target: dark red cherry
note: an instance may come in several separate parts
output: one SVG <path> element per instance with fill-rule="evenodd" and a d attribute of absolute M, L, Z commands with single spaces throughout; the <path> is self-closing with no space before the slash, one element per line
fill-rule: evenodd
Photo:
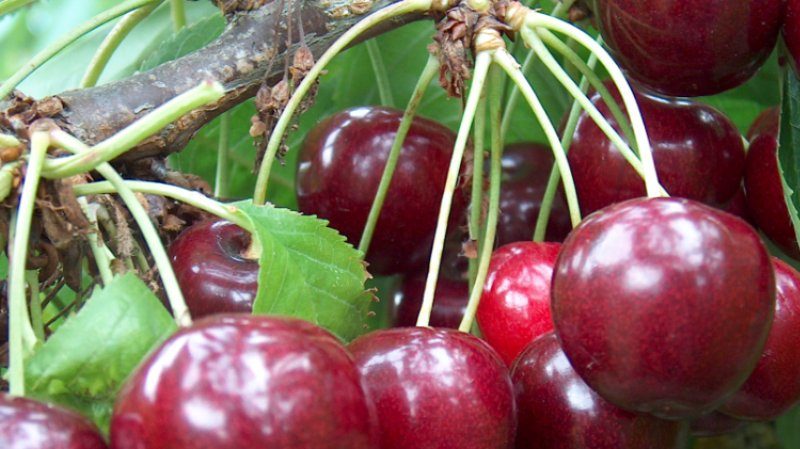
<path fill-rule="evenodd" d="M 775 278 L 770 258 L 757 233 L 744 220 L 693 201 L 673 198 L 631 200 L 608 208 L 586 218 L 564 242 L 554 272 L 552 296 L 554 324 L 566 354 L 581 377 L 605 399 L 628 410 L 653 413 L 662 418 L 691 419 L 714 411 L 743 384 L 758 362 L 771 324 L 775 305 Z"/>
<path fill-rule="evenodd" d="M 550 147 L 537 143 L 516 143 L 505 147 L 502 158 L 502 187 L 500 195 L 500 213 L 497 229 L 497 245 L 501 246 L 509 243 L 532 239 L 542 200 L 553 164 L 553 157 Z M 554 199 L 545 239 L 549 241 L 562 241 L 572 228 L 563 188 L 559 188 Z"/>
<path fill-rule="evenodd" d="M 553 326 L 550 309 L 551 305 L 550 294 L 553 269 L 560 247 L 559 243 L 536 243 L 528 241 L 513 243 L 499 248 L 493 253 L 477 314 L 477 320 L 483 337 L 500 355 L 509 366 L 528 344 L 537 337 L 553 330 Z"/>
<path fill-rule="evenodd" d="M 512 368 L 512 377 L 518 409 L 519 430 L 515 449 L 676 449 L 681 448 L 686 435 L 686 425 L 676 421 L 667 421 L 648 415 L 631 413 L 608 403 L 587 386 L 574 370 L 562 350 L 555 334 L 549 332 L 530 343 L 515 362 Z"/>
<path fill-rule="evenodd" d="M 222 313 L 250 313 L 257 291 L 259 266 L 257 261 L 244 257 L 251 241 L 249 233 L 236 225 L 226 221 L 206 221 L 194 225 L 184 230 L 170 246 L 169 251 L 171 262 L 191 315 L 195 318 Z"/>
<path fill-rule="evenodd" d="M 509 449 L 513 443 L 516 427 L 516 414 L 511 383 L 507 369 L 495 352 L 483 341 L 471 335 L 450 329 L 408 327 L 373 332 L 354 340 L 349 347 L 361 372 L 364 386 L 377 409 L 381 432 L 380 449 L 432 449 L 447 448 L 470 449 Z"/>
<path fill-rule="evenodd" d="M 782 24 L 784 12 L 784 0 L 739 0 L 732 2 L 728 0 L 594 0 L 594 10 L 603 38 L 629 76 L 656 91 L 673 96 L 690 96 L 713 95 L 741 85 L 755 74 L 773 50 Z"/>
<path fill-rule="evenodd" d="M 209 317 L 175 333 L 138 368 L 119 395 L 111 422 L 112 449 L 260 449 L 265 448 L 298 449 L 377 449 L 374 410 L 368 402 L 351 356 L 332 335 L 316 326 L 296 319 L 238 314 Z"/>
<path fill-rule="evenodd" d="M 743 187 L 741 187 L 734 197 L 725 204 L 720 205 L 718 208 L 721 210 L 736 216 L 746 221 L 753 226 L 757 226 L 754 221 L 747 205 L 747 198 Z"/>
<path fill-rule="evenodd" d="M 636 97 L 647 129 L 659 178 L 665 189 L 673 196 L 692 199 L 716 206 L 728 202 L 739 191 L 745 165 L 745 151 L 741 136 L 734 124 L 723 114 L 711 107 L 689 100 L 666 99 L 637 92 Z M 646 195 L 644 182 L 590 117 L 584 112 L 580 117 L 568 157 L 574 179 L 581 208 L 585 215 L 615 203 Z M 595 93 L 591 100 L 619 133 L 620 129 L 600 95 Z M 620 100 L 617 90 L 608 84 L 615 99 Z"/>
<path fill-rule="evenodd" d="M 691 434 L 695 437 L 711 437 L 718 436 L 735 432 L 743 426 L 746 422 L 734 418 L 719 412 L 714 412 L 700 417 L 691 421 Z"/>
<path fill-rule="evenodd" d="M 453 280 L 442 277 L 438 281 L 434 295 L 435 299 L 430 319 L 430 326 L 457 329 L 464 315 L 469 297 L 468 283 L 464 281 Z M 402 327 L 415 326 L 421 307 L 427 275 L 422 274 L 410 277 L 404 280 L 401 288 L 394 294 L 392 327 Z"/>
<path fill-rule="evenodd" d="M 327 118 L 313 128 L 302 145 L 297 174 L 297 192 L 300 211 L 330 220 L 330 226 L 340 231 L 352 244 L 358 244 L 383 172 L 387 158 L 402 116 L 402 111 L 383 107 L 361 107 L 343 111 Z M 366 259 L 370 264 L 369 271 L 380 274 L 407 273 L 421 269 L 429 254 L 455 138 L 452 132 L 438 123 L 422 118 L 415 118 L 405 142 Z M 451 211 L 453 222 L 462 216 L 465 203 L 462 194 L 456 193 Z"/>
<path fill-rule="evenodd" d="M 772 107 L 761 112 L 754 121 L 748 131 L 747 136 L 748 141 L 752 141 L 761 134 L 770 134 L 774 136 L 778 135 L 780 124 L 780 107 Z"/>
<path fill-rule="evenodd" d="M 0 448 L 7 449 L 108 449 L 99 431 L 91 422 L 74 412 L 58 407 L 21 397 L 16 397 L 0 392 Z"/>
<path fill-rule="evenodd" d="M 792 60 L 792 64 L 796 71 L 796 73 L 800 73 L 800 0 L 786 0 L 787 5 L 786 10 L 785 21 L 783 29 L 783 35 Z"/>
<path fill-rule="evenodd" d="M 773 258 L 776 282 L 776 304 L 774 320 L 762 355 L 755 369 L 741 389 L 720 408 L 722 412 L 741 419 L 768 421 L 775 419 L 788 411 L 800 401 L 800 339 L 800 273 L 781 260 Z"/>

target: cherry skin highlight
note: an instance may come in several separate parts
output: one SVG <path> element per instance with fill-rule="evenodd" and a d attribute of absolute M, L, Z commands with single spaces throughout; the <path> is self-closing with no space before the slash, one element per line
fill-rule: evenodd
<path fill-rule="evenodd" d="M 56 406 L 48 405 L 25 397 L 16 397 L 0 392 L 0 446 L 4 449 L 104 449 L 108 448 L 99 431 L 90 421 L 74 412 Z"/>
<path fill-rule="evenodd" d="M 677 449 L 682 447 L 686 432 L 686 425 L 676 421 L 667 421 L 648 415 L 631 413 L 609 403 L 588 387 L 572 367 L 561 349 L 560 344 L 554 333 L 548 333 L 530 343 L 515 362 L 512 368 L 512 376 L 518 408 L 519 428 L 515 449 Z"/>
<path fill-rule="evenodd" d="M 755 74 L 773 50 L 781 28 L 784 12 L 784 0 L 740 0 L 733 2 L 726 0 L 593 0 L 593 10 L 603 38 L 629 76 L 657 92 L 673 96 L 690 96 L 713 95 L 741 85 Z"/>
<path fill-rule="evenodd" d="M 766 421 L 775 419 L 787 412 L 800 401 L 800 356 L 797 351 L 800 346 L 800 273 L 781 260 L 773 257 L 776 279 L 776 306 L 774 320 L 762 355 L 755 369 L 741 389 L 720 408 L 722 412 L 741 419 Z"/>
<path fill-rule="evenodd" d="M 206 221 L 194 225 L 184 230 L 170 246 L 169 253 L 171 262 L 191 315 L 195 318 L 224 313 L 251 313 L 257 291 L 259 266 L 257 261 L 249 259 L 244 256 L 251 241 L 249 233 L 236 225 L 226 221 Z"/>
<path fill-rule="evenodd" d="M 581 377 L 605 399 L 623 408 L 673 419 L 692 419 L 714 411 L 742 385 L 756 366 L 767 338 L 775 307 L 775 278 L 771 260 L 757 233 L 744 220 L 693 201 L 675 198 L 634 199 L 611 207 L 588 217 L 572 232 L 563 245 L 554 271 L 552 295 L 554 324 L 566 354 Z"/>
<path fill-rule="evenodd" d="M 493 253 L 477 314 L 477 321 L 483 337 L 500 355 L 509 366 L 524 348 L 537 337 L 553 330 L 550 294 L 552 273 L 560 248 L 559 243 L 536 243 L 528 241 L 514 243 L 500 247 Z"/>
<path fill-rule="evenodd" d="M 333 335 L 318 327 L 297 319 L 239 314 L 209 317 L 179 331 L 171 337 L 138 368 L 119 395 L 111 421 L 112 449 L 259 449 L 270 447 L 285 449 L 377 449 L 375 414 L 367 399 L 351 356 Z"/>
<path fill-rule="evenodd" d="M 647 129 L 660 182 L 671 196 L 693 199 L 717 207 L 731 200 L 739 191 L 745 167 L 745 150 L 740 133 L 729 119 L 714 108 L 689 100 L 668 99 L 637 92 L 636 97 Z M 584 112 L 580 116 L 568 156 L 582 212 L 586 215 L 615 203 L 646 195 L 645 186 L 642 179 L 590 117 Z M 591 98 L 594 105 L 622 136 L 621 130 L 600 95 L 595 93 Z M 620 100 L 618 92 L 609 84 L 614 99 Z"/>
<path fill-rule="evenodd" d="M 507 449 L 512 446 L 516 430 L 516 412 L 508 370 L 498 356 L 486 343 L 474 336 L 451 329 L 408 327 L 373 332 L 356 339 L 349 346 L 362 375 L 363 383 L 377 410 L 380 427 L 380 449 L 431 449 L 448 448 L 471 449 Z"/>
<path fill-rule="evenodd" d="M 469 297 L 468 283 L 464 281 L 453 280 L 442 277 L 437 281 L 430 321 L 430 326 L 457 329 L 464 316 Z M 405 279 L 400 290 L 394 294 L 392 327 L 404 327 L 415 326 L 422 304 L 427 276 L 421 274 Z"/>
<path fill-rule="evenodd" d="M 297 192 L 299 207 L 303 213 L 316 215 L 330 221 L 330 226 L 340 231 L 353 245 L 359 242 L 384 169 L 389 152 L 402 117 L 402 111 L 383 107 L 361 107 L 343 111 L 325 119 L 311 130 L 302 145 L 297 174 Z M 380 274 L 410 273 L 422 269 L 429 255 L 455 138 L 450 130 L 431 120 L 416 118 L 413 122 L 405 142 L 366 258 L 370 272 Z M 455 194 L 451 215 L 454 221 L 463 216 L 465 203 L 463 195 L 460 191 Z"/>

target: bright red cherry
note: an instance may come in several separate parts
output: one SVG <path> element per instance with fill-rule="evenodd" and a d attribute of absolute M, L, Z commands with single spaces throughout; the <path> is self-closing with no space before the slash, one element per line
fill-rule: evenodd
<path fill-rule="evenodd" d="M 796 71 L 796 73 L 800 73 L 800 0 L 786 0 L 787 5 L 786 8 L 785 23 L 783 29 L 783 35 L 792 60 L 792 64 Z"/>
<path fill-rule="evenodd" d="M 549 147 L 538 143 L 518 143 L 505 146 L 502 158 L 502 187 L 500 195 L 500 214 L 497 229 L 497 245 L 501 246 L 509 243 L 532 239 L 542 200 L 553 164 L 552 152 Z M 549 241 L 562 241 L 572 228 L 566 200 L 562 188 L 559 188 L 554 199 L 545 239 Z"/>
<path fill-rule="evenodd" d="M 244 257 L 251 241 L 250 234 L 236 225 L 226 221 L 206 221 L 194 225 L 184 230 L 170 246 L 169 253 L 173 268 L 191 314 L 195 318 L 222 313 L 250 313 L 257 291 L 259 266 L 257 261 Z"/>
<path fill-rule="evenodd" d="M 368 402 L 352 358 L 332 334 L 309 323 L 293 318 L 241 315 L 219 315 L 201 320 L 173 335 L 140 366 L 118 396 L 111 423 L 112 449 L 259 449 L 268 448 L 295 449 L 376 449 L 375 411 Z"/>
<path fill-rule="evenodd" d="M 471 335 L 450 329 L 408 327 L 373 332 L 354 340 L 349 347 L 361 372 L 364 386 L 377 409 L 381 431 L 380 449 L 433 449 L 448 448 L 471 449 L 509 449 L 513 443 L 516 430 L 516 415 L 512 387 L 507 368 L 493 350 L 483 341 Z"/>
<path fill-rule="evenodd" d="M 734 124 L 723 114 L 711 107 L 689 100 L 668 99 L 637 92 L 636 97 L 648 132 L 660 182 L 672 196 L 692 199 L 716 206 L 730 201 L 740 188 L 745 166 L 745 151 L 741 136 Z M 584 112 L 580 117 L 568 157 L 582 210 L 585 215 L 615 203 L 646 195 L 644 182 L 590 117 Z M 594 93 L 591 100 L 619 133 L 619 127 L 599 94 Z M 615 99 L 620 100 L 617 90 L 608 84 Z"/>
<path fill-rule="evenodd" d="M 0 392 L 0 447 L 4 449 L 104 449 L 108 448 L 99 431 L 91 422 L 74 412 L 58 407 L 49 405 L 23 397 L 16 397 Z"/>
<path fill-rule="evenodd" d="M 312 129 L 304 141 L 299 158 L 297 178 L 297 192 L 300 211 L 330 220 L 330 226 L 338 230 L 354 245 L 359 241 L 378 187 L 393 140 L 402 117 L 402 111 L 383 107 L 361 107 L 343 111 L 327 118 Z M 456 136 L 447 128 L 431 120 L 415 118 L 404 144 L 366 259 L 370 264 L 369 271 L 380 274 L 408 273 L 419 270 L 427 259 L 436 225 L 440 203 Z M 456 193 L 450 217 L 455 220 L 463 216 L 465 202 L 461 193 Z"/>
<path fill-rule="evenodd" d="M 722 412 L 741 419 L 769 421 L 775 419 L 788 411 L 800 401 L 800 356 L 797 351 L 800 346 L 800 273 L 781 260 L 773 258 L 776 282 L 776 306 L 774 320 L 762 355 L 757 366 L 741 389 L 720 408 Z"/>
<path fill-rule="evenodd" d="M 686 434 L 686 425 L 680 422 L 663 420 L 649 415 L 640 415 L 623 410 L 607 402 L 585 384 L 572 367 L 561 349 L 558 339 L 552 332 L 538 338 L 527 346 L 512 367 L 512 377 L 518 409 L 519 429 L 517 437 L 516 449 L 677 449 L 682 447 Z"/>
<path fill-rule="evenodd" d="M 554 324 L 566 354 L 581 377 L 604 398 L 623 408 L 675 419 L 692 419 L 715 410 L 743 384 L 758 362 L 771 324 L 775 306 L 775 277 L 770 258 L 757 233 L 741 219 L 693 201 L 675 198 L 632 199 L 587 217 L 564 242 L 554 273 L 552 295 Z"/>
<path fill-rule="evenodd" d="M 755 74 L 773 50 L 781 28 L 784 12 L 784 0 L 739 0 L 732 2 L 728 0 L 595 0 L 593 8 L 603 37 L 621 65 L 631 77 L 654 90 L 671 96 L 690 96 L 713 95 L 741 85 Z"/>
<path fill-rule="evenodd" d="M 484 339 L 495 349 L 509 366 L 528 344 L 537 337 L 553 330 L 553 326 L 550 309 L 551 305 L 550 295 L 552 273 L 561 245 L 557 243 L 536 243 L 528 241 L 514 243 L 498 248 L 492 256 L 486 281 L 477 313 L 477 321 Z"/>
<path fill-rule="evenodd" d="M 719 412 L 713 412 L 691 421 L 691 434 L 695 437 L 710 437 L 733 433 L 743 426 L 745 422 L 726 415 Z"/>
<path fill-rule="evenodd" d="M 442 277 L 438 280 L 435 292 L 435 299 L 430 319 L 430 326 L 457 329 L 462 321 L 467 305 L 469 297 L 469 290 L 468 283 L 464 281 L 453 280 Z M 402 327 L 415 326 L 421 308 L 427 276 L 423 274 L 413 276 L 404 280 L 401 288 L 395 293 L 392 322 L 393 327 Z"/>

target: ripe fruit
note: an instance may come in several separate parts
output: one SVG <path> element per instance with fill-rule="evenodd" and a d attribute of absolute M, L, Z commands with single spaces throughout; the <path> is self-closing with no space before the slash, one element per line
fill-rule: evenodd
<path fill-rule="evenodd" d="M 360 107 L 339 112 L 319 123 L 306 137 L 301 150 L 297 176 L 297 191 L 299 207 L 302 212 L 319 216 L 330 221 L 330 226 L 338 230 L 353 244 L 359 243 L 397 129 L 402 117 L 402 111 L 381 107 Z M 427 119 L 416 118 L 406 139 L 366 258 L 371 272 L 381 274 L 406 273 L 421 269 L 429 253 L 455 138 L 453 133 L 442 125 Z M 456 193 L 451 213 L 454 220 L 462 216 L 465 202 L 461 194 Z"/>
<path fill-rule="evenodd" d="M 192 316 L 196 318 L 219 313 L 251 312 L 257 290 L 259 265 L 257 261 L 244 257 L 251 240 L 249 233 L 236 225 L 226 221 L 204 221 L 184 230 L 170 246 L 169 253 L 174 270 Z"/>
<path fill-rule="evenodd" d="M 792 60 L 793 66 L 797 72 L 795 73 L 800 73 L 800 0 L 787 0 L 785 23 L 783 29 L 783 35 Z"/>
<path fill-rule="evenodd" d="M 457 329 L 464 315 L 469 297 L 468 282 L 447 279 L 442 277 L 438 280 L 435 292 L 435 299 L 430 319 L 430 326 Z M 402 327 L 415 326 L 421 308 L 427 275 L 417 275 L 404 280 L 401 290 L 395 291 L 392 323 L 393 327 Z"/>
<path fill-rule="evenodd" d="M 747 136 L 748 141 L 752 141 L 761 134 L 768 133 L 777 136 L 780 124 L 780 107 L 772 107 L 761 112 L 754 121 L 748 131 Z"/>
<path fill-rule="evenodd" d="M 258 449 L 269 447 L 288 449 L 352 449 L 375 448 L 375 414 L 367 400 L 351 357 L 333 336 L 319 327 L 297 319 L 243 315 L 211 316 L 177 332 L 140 366 L 119 395 L 111 422 L 111 440 L 113 449 Z"/>
<path fill-rule="evenodd" d="M 743 426 L 745 422 L 726 415 L 719 412 L 714 412 L 700 417 L 691 422 L 691 435 L 697 437 L 710 437 L 722 435 L 734 432 Z"/>
<path fill-rule="evenodd" d="M 507 369 L 500 359 L 486 343 L 471 335 L 449 329 L 411 327 L 372 332 L 353 341 L 349 347 L 361 372 L 364 386 L 377 409 L 380 427 L 380 449 L 429 449 L 448 448 L 471 449 L 507 449 L 512 445 L 516 429 L 516 414 L 511 383 Z"/>
<path fill-rule="evenodd" d="M 682 445 L 686 431 L 685 423 L 662 420 L 653 416 L 636 414 L 621 409 L 609 403 L 588 387 L 573 369 L 563 352 L 555 334 L 549 333 L 538 338 L 528 345 L 512 366 L 512 377 L 518 409 L 519 427 L 516 449 L 571 449 L 575 448 L 608 449 L 677 449 Z"/>
<path fill-rule="evenodd" d="M 784 11 L 783 0 L 740 0 L 733 2 L 726 0 L 595 0 L 593 9 L 605 41 L 612 50 L 618 63 L 626 70 L 629 76 L 656 91 L 673 96 L 689 96 L 712 95 L 733 88 L 747 81 L 762 65 L 774 48 L 782 23 Z"/>
<path fill-rule="evenodd" d="M 774 320 L 762 355 L 755 369 L 741 389 L 720 408 L 722 412 L 741 419 L 758 420 L 772 420 L 787 412 L 800 401 L 800 358 L 797 351 L 800 346 L 800 273 L 781 260 L 773 258 L 776 282 L 776 304 Z"/>
<path fill-rule="evenodd" d="M 58 407 L 21 397 L 16 397 L 0 392 L 0 446 L 4 449 L 108 449 L 98 429 L 86 419 L 74 412 Z"/>
<path fill-rule="evenodd" d="M 477 321 L 484 339 L 497 351 L 509 366 L 523 349 L 535 338 L 553 330 L 553 326 L 550 309 L 551 305 L 550 294 L 553 269 L 561 245 L 557 243 L 518 242 L 498 248 L 492 256 L 486 281 L 477 313 Z"/>
<path fill-rule="evenodd" d="M 552 152 L 549 147 L 538 143 L 517 143 L 505 147 L 502 157 L 502 187 L 500 195 L 500 213 L 497 228 L 497 245 L 501 246 L 509 243 L 532 239 L 542 200 L 553 164 Z M 562 241 L 572 228 L 563 189 L 560 186 L 554 199 L 545 239 L 549 241 Z"/>
<path fill-rule="evenodd" d="M 628 410 L 652 413 L 666 418 L 691 419 L 713 411 L 740 387 L 755 367 L 761 354 L 772 320 L 775 304 L 775 279 L 771 261 L 756 232 L 743 221 L 731 215 L 689 200 L 673 198 L 631 200 L 608 208 L 585 219 L 564 242 L 554 273 L 552 295 L 554 324 L 566 354 L 581 377 L 605 399 Z"/>
<path fill-rule="evenodd" d="M 693 101 L 661 98 L 637 92 L 636 96 L 647 129 L 660 182 L 672 196 L 692 199 L 716 206 L 726 203 L 739 191 L 745 164 L 745 152 L 741 136 L 733 123 L 721 113 L 711 107 Z M 585 215 L 615 203 L 646 195 L 644 182 L 590 117 L 584 112 L 580 117 L 568 157 L 583 214 Z M 592 96 L 593 103 L 619 133 L 620 129 L 599 93 Z M 614 99 L 620 100 L 618 92 L 609 84 Z"/>

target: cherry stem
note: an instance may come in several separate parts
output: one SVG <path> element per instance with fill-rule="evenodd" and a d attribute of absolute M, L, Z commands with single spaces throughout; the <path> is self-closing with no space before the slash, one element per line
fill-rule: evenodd
<path fill-rule="evenodd" d="M 0 17 L 4 15 L 9 14 L 32 3 L 37 0 L 4 0 L 0 2 Z"/>
<path fill-rule="evenodd" d="M 112 56 L 124 40 L 135 27 L 152 13 L 155 8 L 159 6 L 160 2 L 146 5 L 124 16 L 107 35 L 96 51 L 80 83 L 80 88 L 86 88 L 95 86 Z"/>
<path fill-rule="evenodd" d="M 253 197 L 254 205 L 262 205 L 266 202 L 268 184 L 272 165 L 285 134 L 302 100 L 308 92 L 315 84 L 320 74 L 331 60 L 362 34 L 374 26 L 394 17 L 408 13 L 426 11 L 432 7 L 432 0 L 403 0 L 379 10 L 360 21 L 344 33 L 325 51 L 296 88 L 280 116 L 270 136 L 265 153 L 260 166 Z"/>
<path fill-rule="evenodd" d="M 230 112 L 225 112 L 220 116 L 219 133 L 220 131 L 217 153 L 217 159 L 214 189 L 214 196 L 217 198 L 227 198 L 229 194 L 229 179 L 230 171 L 229 164 L 230 130 Z"/>
<path fill-rule="evenodd" d="M 172 19 L 174 31 L 179 31 L 185 27 L 186 27 L 187 21 L 185 9 L 184 0 L 170 0 L 171 17 Z"/>
<path fill-rule="evenodd" d="M 0 168 L 0 201 L 4 201 L 10 193 L 15 182 L 16 174 L 21 163 L 20 160 L 4 164 Z"/>
<path fill-rule="evenodd" d="M 34 270 L 30 270 L 25 273 L 26 281 L 30 294 L 29 304 L 30 312 L 30 322 L 38 343 L 44 342 L 45 338 L 44 324 L 42 316 L 42 307 L 40 299 L 38 272 Z"/>
<path fill-rule="evenodd" d="M 389 188 L 391 183 L 402 148 L 404 142 L 420 104 L 433 79 L 437 76 L 439 69 L 439 63 L 436 57 L 430 55 L 413 91 L 402 117 L 385 165 L 374 200 L 371 206 L 358 248 L 363 254 L 367 254 Z"/>
<path fill-rule="evenodd" d="M 0 86 L 0 98 L 6 97 L 25 79 L 38 68 L 76 40 L 97 28 L 133 10 L 148 4 L 162 1 L 160 0 L 127 0 L 99 14 L 58 39 L 34 56 L 29 62 L 24 65 Z"/>
<path fill-rule="evenodd" d="M 67 177 L 94 170 L 101 164 L 109 161 L 121 155 L 187 113 L 197 108 L 216 101 L 224 95 L 224 88 L 217 81 L 205 81 L 196 87 L 174 98 L 125 128 L 111 137 L 90 148 L 88 152 L 77 154 L 67 157 L 54 160 L 47 160 L 44 167 L 43 176 L 50 179 Z"/>
<path fill-rule="evenodd" d="M 87 239 L 96 264 L 100 274 L 101 280 L 104 285 L 108 285 L 113 280 L 113 274 L 111 270 L 110 263 L 114 258 L 113 256 L 105 245 L 101 246 L 99 238 L 100 234 L 97 219 L 97 205 L 91 204 L 84 198 L 78 198 L 78 202 L 85 216 L 87 217 L 92 228 L 92 232 L 87 235 Z"/>
<path fill-rule="evenodd" d="M 476 243 L 478 253 L 482 245 L 481 238 L 481 220 L 483 212 L 483 199 L 484 191 L 483 186 L 484 178 L 483 169 L 484 171 L 486 119 L 486 95 L 484 94 L 479 101 L 474 122 L 473 143 L 473 167 L 471 193 L 470 215 L 468 224 L 469 240 Z M 469 288 L 471 289 L 475 282 L 477 275 L 478 267 L 477 258 L 470 257 L 468 261 L 468 276 Z"/>
<path fill-rule="evenodd" d="M 374 39 L 369 39 L 365 44 L 372 67 L 375 74 L 380 101 L 382 105 L 390 106 L 394 106 L 394 99 L 385 65 L 378 42 Z"/>
<path fill-rule="evenodd" d="M 7 134 L 0 133 L 0 147 L 16 147 L 21 145 L 21 143 L 15 136 Z"/>
<path fill-rule="evenodd" d="M 472 82 L 460 124 L 450 164 L 443 194 L 437 223 L 421 309 L 416 324 L 418 326 L 428 326 L 433 305 L 434 297 L 440 266 L 452 201 L 454 195 L 467 142 L 478 103 L 481 97 L 494 50 L 487 50 L 477 53 Z M 479 33 L 478 38 L 482 37 Z"/>
<path fill-rule="evenodd" d="M 31 136 L 31 148 L 26 172 L 15 220 L 14 233 L 11 245 L 8 279 L 9 311 L 9 392 L 13 395 L 23 396 L 25 392 L 24 375 L 24 354 L 36 344 L 36 338 L 28 316 L 25 287 L 25 268 L 28 255 L 32 219 L 35 207 L 35 202 L 43 165 L 50 143 L 48 132 L 34 131 Z"/>
<path fill-rule="evenodd" d="M 536 117 L 543 129 L 553 152 L 556 164 L 561 174 L 573 228 L 581 221 L 580 211 L 575 187 L 570 168 L 566 158 L 566 154 L 556 131 L 538 97 L 520 70 L 519 65 L 507 51 L 502 50 L 496 52 L 494 56 L 495 62 L 502 67 L 513 81 L 518 85 L 523 96 L 528 102 Z"/>
<path fill-rule="evenodd" d="M 97 165 L 96 169 L 107 181 L 111 183 L 127 207 L 137 224 L 158 268 L 166 294 L 176 322 L 180 326 L 187 326 L 191 325 L 192 320 L 173 270 L 168 256 L 155 226 L 134 192 L 126 186 L 124 180 L 108 162 Z M 90 152 L 91 148 L 76 138 L 61 130 L 50 131 L 50 136 L 54 144 L 66 150 L 77 154 Z"/>
<path fill-rule="evenodd" d="M 496 66 L 490 72 L 490 85 L 489 106 L 491 140 L 489 205 L 484 235 L 480 249 L 480 256 L 476 278 L 470 290 L 470 296 L 464 316 L 459 326 L 459 330 L 463 332 L 470 332 L 478 309 L 487 275 L 493 249 L 499 213 L 499 208 L 501 181 L 503 138 L 501 130 L 502 113 L 501 106 L 503 84 Z"/>

